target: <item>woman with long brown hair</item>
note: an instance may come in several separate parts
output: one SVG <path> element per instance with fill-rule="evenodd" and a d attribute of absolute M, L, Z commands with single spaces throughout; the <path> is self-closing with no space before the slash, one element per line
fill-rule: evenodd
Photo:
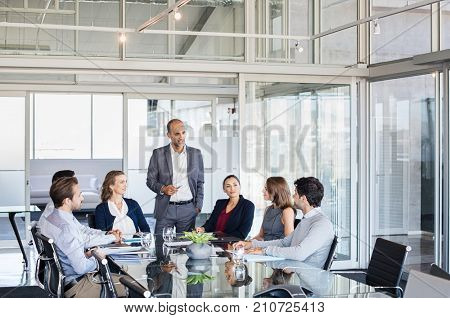
<path fill-rule="evenodd" d="M 273 203 L 266 208 L 261 228 L 258 234 L 253 239 L 266 241 L 280 239 L 291 234 L 294 230 L 294 223 L 296 212 L 293 206 L 289 187 L 286 181 L 283 177 L 269 177 L 266 181 L 263 191 L 264 199 Z"/>
<path fill-rule="evenodd" d="M 141 208 L 135 200 L 129 199 L 123 197 L 127 189 L 127 178 L 123 171 L 109 171 L 106 176 L 101 189 L 101 198 L 102 202 L 96 207 L 95 214 L 95 220 L 96 228 L 101 230 L 108 231 L 115 229 L 119 229 L 125 235 L 131 235 L 137 232 L 150 232 L 149 224 L 146 221 Z"/>

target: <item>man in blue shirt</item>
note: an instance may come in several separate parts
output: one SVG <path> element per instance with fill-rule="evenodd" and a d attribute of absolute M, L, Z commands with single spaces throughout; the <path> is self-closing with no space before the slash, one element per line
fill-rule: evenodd
<path fill-rule="evenodd" d="M 64 289 L 65 291 L 65 297 L 85 297 L 94 298 L 100 296 L 101 289 L 101 285 L 95 275 L 98 269 L 98 265 L 96 260 L 91 254 L 91 252 L 85 252 L 86 249 L 94 246 L 121 241 L 121 233 L 117 230 L 106 233 L 101 231 L 88 228 L 80 224 L 73 215 L 72 212 L 80 209 L 83 199 L 77 179 L 74 177 L 62 178 L 54 182 L 50 189 L 50 196 L 56 209 L 41 221 L 41 233 L 49 238 L 53 239 L 56 247 L 56 251 L 64 273 L 66 277 Z M 117 283 L 119 278 L 115 275 L 113 278 L 116 284 L 116 289 L 119 296 L 125 296 L 126 292 L 123 286 Z"/>

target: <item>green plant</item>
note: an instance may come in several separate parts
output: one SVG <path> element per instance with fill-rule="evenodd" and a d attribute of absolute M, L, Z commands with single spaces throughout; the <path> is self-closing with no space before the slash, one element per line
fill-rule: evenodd
<path fill-rule="evenodd" d="M 194 275 L 188 275 L 188 276 L 186 280 L 187 285 L 192 285 L 201 284 L 203 283 L 214 279 L 214 277 L 207 274 L 196 274 Z"/>
<path fill-rule="evenodd" d="M 201 244 L 206 243 L 212 240 L 216 240 L 216 239 L 213 234 L 209 233 L 197 233 L 195 230 L 191 232 L 183 232 L 184 236 L 180 237 L 186 239 L 187 239 L 193 242 L 194 243 Z"/>

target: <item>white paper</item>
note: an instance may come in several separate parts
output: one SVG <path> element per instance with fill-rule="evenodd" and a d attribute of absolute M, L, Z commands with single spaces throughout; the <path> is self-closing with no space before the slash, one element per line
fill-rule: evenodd
<path fill-rule="evenodd" d="M 126 253 L 139 251 L 143 248 L 140 246 L 136 246 L 138 247 L 132 246 L 128 247 L 115 247 L 101 248 L 101 250 L 105 255 L 116 254 L 126 254 Z"/>
<path fill-rule="evenodd" d="M 174 241 L 170 242 L 164 242 L 164 246 L 165 245 L 169 247 L 176 247 L 187 246 L 193 243 L 191 242 L 193 241 Z"/>

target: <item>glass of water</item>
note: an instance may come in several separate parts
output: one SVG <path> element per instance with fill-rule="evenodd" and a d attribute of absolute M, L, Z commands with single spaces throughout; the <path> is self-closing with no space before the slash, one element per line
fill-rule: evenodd
<path fill-rule="evenodd" d="M 243 262 L 242 261 L 244 257 L 245 252 L 244 247 L 240 247 L 238 248 L 234 248 L 232 255 L 232 260 L 237 263 Z"/>
<path fill-rule="evenodd" d="M 148 251 L 152 250 L 151 249 L 153 240 L 152 233 L 142 233 L 141 238 L 141 245 Z"/>
<path fill-rule="evenodd" d="M 234 272 L 236 281 L 244 281 L 246 276 L 246 268 L 244 264 L 243 263 L 239 263 L 234 265 Z"/>
<path fill-rule="evenodd" d="M 164 227 L 162 232 L 164 241 L 166 241 L 170 242 L 174 240 L 176 235 L 175 226 L 173 227 Z"/>

